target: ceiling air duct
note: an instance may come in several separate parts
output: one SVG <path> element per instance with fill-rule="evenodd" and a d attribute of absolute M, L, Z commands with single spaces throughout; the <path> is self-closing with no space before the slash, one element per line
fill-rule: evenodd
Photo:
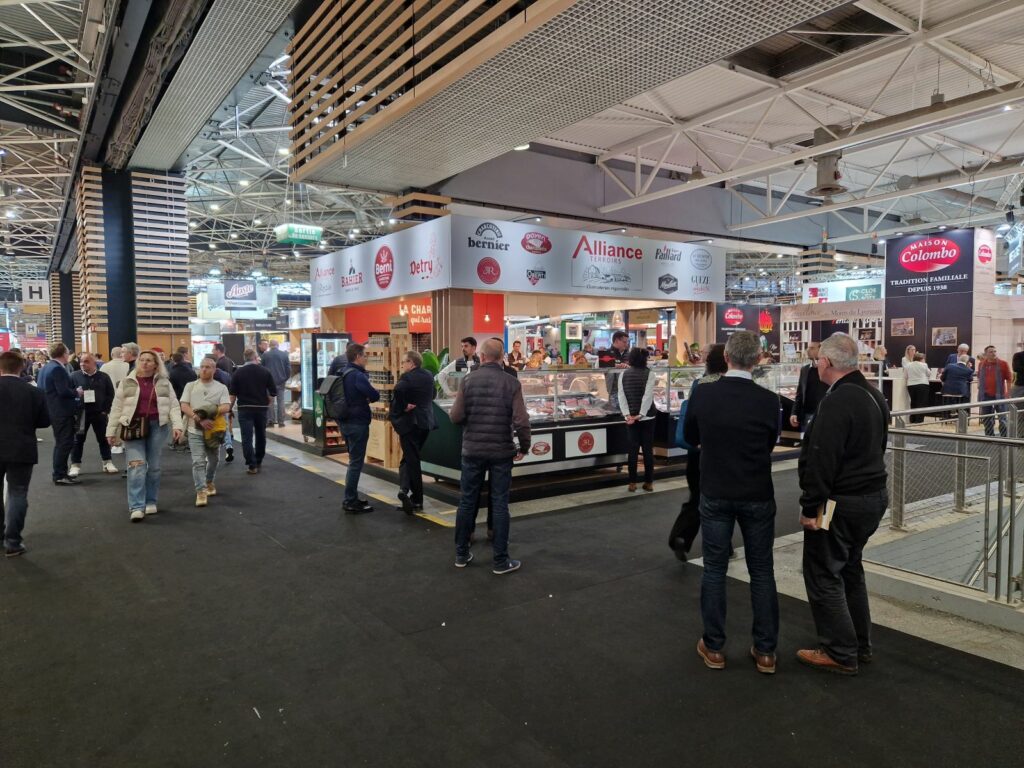
<path fill-rule="evenodd" d="M 843 154 L 839 150 L 814 157 L 817 173 L 815 188 L 808 190 L 807 194 L 815 196 L 828 197 L 846 192 L 847 188 L 838 182 L 843 177 L 837 165 Z M 833 141 L 835 135 L 839 135 L 841 128 L 837 126 L 830 126 L 828 130 L 821 128 L 816 129 L 814 133 L 814 145 L 824 144 Z"/>

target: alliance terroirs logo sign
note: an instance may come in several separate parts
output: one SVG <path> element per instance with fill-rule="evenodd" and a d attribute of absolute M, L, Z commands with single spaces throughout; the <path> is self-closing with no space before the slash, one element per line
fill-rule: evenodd
<path fill-rule="evenodd" d="M 475 231 L 475 236 L 467 236 L 468 247 L 477 249 L 503 251 L 508 251 L 510 246 L 504 240 L 502 232 L 496 225 L 490 222 L 485 222 L 478 227 Z"/>

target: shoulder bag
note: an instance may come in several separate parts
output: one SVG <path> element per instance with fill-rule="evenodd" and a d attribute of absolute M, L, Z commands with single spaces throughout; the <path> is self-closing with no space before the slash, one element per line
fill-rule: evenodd
<path fill-rule="evenodd" d="M 120 440 L 124 441 L 145 439 L 149 434 L 149 417 L 134 415 L 127 425 L 121 425 L 119 432 L 119 436 Z M 151 404 L 156 395 L 155 393 L 157 382 L 154 376 L 152 392 L 151 393 Z"/>

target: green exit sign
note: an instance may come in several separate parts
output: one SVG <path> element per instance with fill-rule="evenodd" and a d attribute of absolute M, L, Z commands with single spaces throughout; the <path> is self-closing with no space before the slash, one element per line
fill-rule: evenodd
<path fill-rule="evenodd" d="M 279 225 L 274 228 L 277 242 L 298 245 L 318 244 L 322 238 L 323 231 L 323 227 L 301 224 L 287 223 Z"/>

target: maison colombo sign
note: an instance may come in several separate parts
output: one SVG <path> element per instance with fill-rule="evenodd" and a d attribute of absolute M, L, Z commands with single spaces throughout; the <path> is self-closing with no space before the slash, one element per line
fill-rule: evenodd
<path fill-rule="evenodd" d="M 690 244 L 538 226 L 531 224 L 450 215 L 311 260 L 310 269 L 313 306 L 337 306 L 447 288 L 589 296 L 615 296 L 639 299 L 724 301 L 725 277 L 725 250 L 704 243 Z"/>

